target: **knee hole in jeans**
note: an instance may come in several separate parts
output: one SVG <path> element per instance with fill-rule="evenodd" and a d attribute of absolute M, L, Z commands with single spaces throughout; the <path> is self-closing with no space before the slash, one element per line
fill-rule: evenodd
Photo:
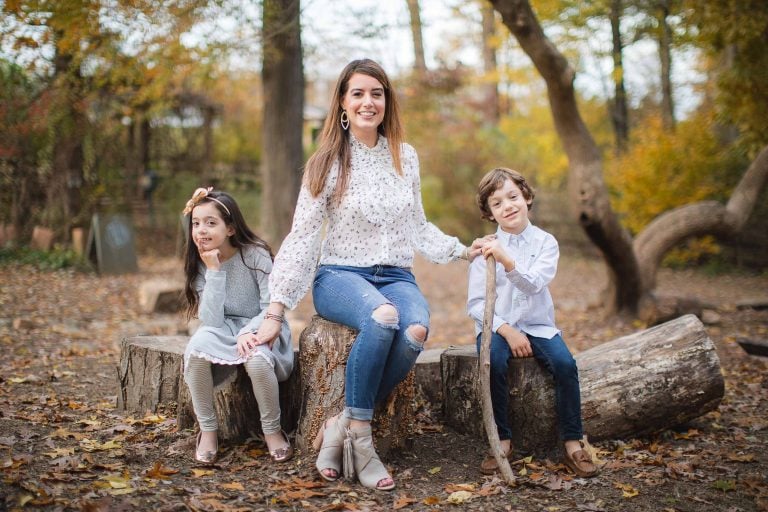
<path fill-rule="evenodd" d="M 399 315 L 397 309 L 391 304 L 383 304 L 374 310 L 371 316 L 377 323 L 385 327 L 393 328 L 397 328 L 399 321 Z"/>
<path fill-rule="evenodd" d="M 413 324 L 408 327 L 406 331 L 409 336 L 416 342 L 423 344 L 427 340 L 428 331 L 426 327 L 420 324 Z"/>

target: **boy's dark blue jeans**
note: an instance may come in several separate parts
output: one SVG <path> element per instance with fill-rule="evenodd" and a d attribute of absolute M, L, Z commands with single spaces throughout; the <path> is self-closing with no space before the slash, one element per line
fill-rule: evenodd
<path fill-rule="evenodd" d="M 556 401 L 555 405 L 558 418 L 559 435 L 563 441 L 581 439 L 583 436 L 580 405 L 580 391 L 577 366 L 573 357 L 559 334 L 550 339 L 537 337 L 525 333 L 530 342 L 534 356 L 554 376 Z M 512 351 L 504 337 L 494 332 L 491 339 L 491 350 L 490 385 L 494 416 L 500 440 L 511 439 L 512 433 L 509 422 L 509 387 L 507 376 Z M 482 334 L 477 335 L 477 349 L 480 353 Z"/>

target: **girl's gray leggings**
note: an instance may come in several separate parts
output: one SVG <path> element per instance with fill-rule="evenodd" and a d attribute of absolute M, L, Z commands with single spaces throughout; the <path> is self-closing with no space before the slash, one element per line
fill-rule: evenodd
<path fill-rule="evenodd" d="M 256 353 L 244 363 L 246 371 L 251 380 L 254 394 L 258 404 L 263 434 L 273 434 L 281 431 L 280 418 L 279 390 L 277 378 L 270 362 L 264 357 Z M 213 380 L 210 361 L 190 355 L 186 366 L 184 376 L 190 392 L 194 409 L 201 431 L 218 431 L 218 424 L 214 404 Z"/>

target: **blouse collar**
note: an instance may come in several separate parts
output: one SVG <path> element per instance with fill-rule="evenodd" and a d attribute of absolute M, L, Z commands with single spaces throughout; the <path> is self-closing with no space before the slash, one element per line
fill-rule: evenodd
<path fill-rule="evenodd" d="M 349 137 L 352 147 L 358 150 L 369 153 L 384 153 L 388 152 L 388 145 L 386 137 L 378 133 L 377 144 L 373 147 L 369 147 L 354 136 L 353 132 L 350 129 L 349 133 Z"/>

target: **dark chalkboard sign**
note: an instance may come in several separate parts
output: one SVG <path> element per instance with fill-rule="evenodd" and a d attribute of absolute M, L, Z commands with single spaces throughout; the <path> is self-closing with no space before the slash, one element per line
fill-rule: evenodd
<path fill-rule="evenodd" d="M 99 273 L 106 274 L 119 274 L 135 272 L 138 270 L 134 239 L 134 231 L 130 220 L 127 216 L 119 214 L 111 214 L 102 216 L 94 213 L 89 232 L 87 247 L 87 254 L 90 260 L 96 264 Z"/>

